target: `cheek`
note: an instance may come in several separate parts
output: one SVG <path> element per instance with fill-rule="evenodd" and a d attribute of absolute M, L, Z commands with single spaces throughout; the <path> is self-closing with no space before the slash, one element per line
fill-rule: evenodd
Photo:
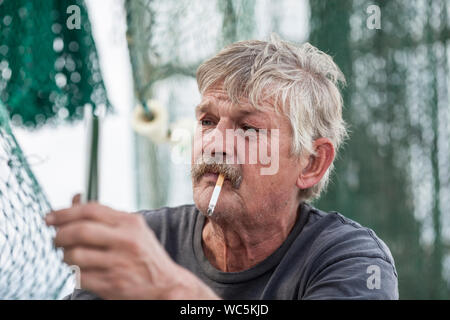
<path fill-rule="evenodd" d="M 199 181 L 201 182 L 193 182 L 193 198 L 195 203 L 206 206 L 208 205 L 213 192 L 214 186 L 208 184 L 203 181 Z"/>
<path fill-rule="evenodd" d="M 261 174 L 261 168 L 268 166 L 259 164 L 255 165 L 249 165 L 243 166 L 243 176 L 244 174 L 243 184 L 245 184 L 245 190 L 243 190 L 244 196 L 253 198 L 257 196 L 262 202 L 280 200 L 289 195 L 292 191 L 296 189 L 296 182 L 299 171 L 299 163 L 293 158 L 282 154 L 278 160 L 279 162 L 279 169 L 274 175 L 267 175 Z"/>
<path fill-rule="evenodd" d="M 203 147 L 202 144 L 202 135 L 200 130 L 198 129 L 196 129 L 195 134 L 193 138 L 192 148 L 191 155 L 191 159 L 192 163 L 194 163 L 199 159 L 201 158 L 202 154 Z"/>
<path fill-rule="evenodd" d="M 229 153 L 233 153 L 234 158 L 238 164 L 243 164 L 247 165 L 251 167 L 257 165 L 255 166 L 260 166 L 262 162 L 261 159 L 261 151 L 264 155 L 270 152 L 270 147 L 267 142 L 260 139 L 259 140 L 257 136 L 245 138 L 247 137 L 238 136 L 234 142 L 233 141 L 234 149 Z"/>
<path fill-rule="evenodd" d="M 238 137 L 235 141 L 234 149 L 230 150 L 233 154 L 234 160 L 235 158 L 236 163 L 240 164 L 249 165 L 256 164 L 256 160 L 255 160 L 254 156 L 257 155 L 257 150 L 255 144 L 248 141 L 243 137 Z"/>

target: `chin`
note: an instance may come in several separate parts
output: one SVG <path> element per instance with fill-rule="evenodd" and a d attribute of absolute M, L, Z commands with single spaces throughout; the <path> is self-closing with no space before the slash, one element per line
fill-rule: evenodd
<path fill-rule="evenodd" d="M 207 210 L 209 205 L 210 197 L 211 196 L 205 197 L 200 194 L 197 198 L 194 194 L 194 202 L 196 206 L 204 216 L 206 216 L 210 219 L 218 223 L 223 222 L 221 223 L 226 223 L 231 221 L 235 221 L 236 214 L 240 214 L 237 209 L 229 205 L 231 200 L 222 194 L 220 195 L 218 203 L 217 203 L 213 214 L 211 217 L 207 216 Z"/>
<path fill-rule="evenodd" d="M 206 216 L 206 214 L 208 206 L 209 203 L 205 201 L 201 200 L 197 200 L 194 195 L 194 202 L 196 206 L 202 214 Z"/>
<path fill-rule="evenodd" d="M 214 219 L 221 218 L 232 217 L 243 208 L 235 205 L 240 203 L 238 199 L 231 188 L 231 185 L 224 185 L 220 193 L 218 202 L 216 205 L 213 216 Z M 202 180 L 197 183 L 193 183 L 193 199 L 196 206 L 206 217 L 209 204 L 215 185 L 215 181 L 210 181 L 206 179 Z"/>

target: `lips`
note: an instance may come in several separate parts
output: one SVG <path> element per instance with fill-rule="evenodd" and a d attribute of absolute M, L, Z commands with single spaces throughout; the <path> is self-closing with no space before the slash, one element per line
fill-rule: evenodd
<path fill-rule="evenodd" d="M 203 176 L 203 177 L 208 178 L 215 178 L 213 179 L 217 180 L 219 174 L 218 173 L 208 172 L 209 173 L 205 173 Z"/>
<path fill-rule="evenodd" d="M 209 183 L 214 184 L 217 182 L 218 176 L 219 175 L 218 173 L 208 172 L 209 173 L 205 173 L 201 178 L 201 180 L 204 180 Z"/>
<path fill-rule="evenodd" d="M 191 168 L 191 174 L 196 182 L 206 181 L 210 184 L 216 184 L 219 174 L 222 173 L 225 177 L 224 184 L 231 184 L 232 188 L 238 189 L 242 181 L 242 176 L 240 171 L 238 167 L 233 167 L 229 165 L 225 164 L 217 163 L 195 163 Z"/>
<path fill-rule="evenodd" d="M 202 181 L 204 179 L 208 184 L 210 183 L 215 185 L 217 181 L 218 177 L 219 174 L 217 173 L 211 172 L 207 172 L 209 173 L 205 173 L 201 178 Z M 224 183 L 225 184 L 230 183 L 229 179 L 225 178 Z"/>

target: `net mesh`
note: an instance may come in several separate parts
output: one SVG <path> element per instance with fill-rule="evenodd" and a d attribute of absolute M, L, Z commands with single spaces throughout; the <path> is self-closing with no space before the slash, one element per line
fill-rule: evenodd
<path fill-rule="evenodd" d="M 53 247 L 52 239 L 55 233 L 54 229 L 47 226 L 42 218 L 52 209 L 33 174 L 14 136 L 8 123 L 8 117 L 5 109 L 0 101 L 0 299 L 52 299 L 61 298 L 61 294 L 73 283 L 70 267 L 62 262 L 62 251 Z"/>
<path fill-rule="evenodd" d="M 88 104 L 94 108 L 103 105 L 110 108 L 100 69 L 99 61 L 91 31 L 91 27 L 84 0 L 0 0 L 0 98 L 7 107 L 13 124 L 34 128 L 39 128 L 44 125 L 56 125 L 83 119 L 84 107 Z M 70 24 L 79 16 L 79 26 Z"/>

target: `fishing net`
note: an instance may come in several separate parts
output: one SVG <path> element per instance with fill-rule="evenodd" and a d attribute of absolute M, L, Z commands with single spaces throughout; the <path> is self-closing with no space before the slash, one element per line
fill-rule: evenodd
<path fill-rule="evenodd" d="M 0 0 L 0 101 L 4 102 L 0 106 L 0 299 L 58 299 L 73 288 L 72 268 L 62 263 L 62 251 L 54 249 L 52 241 L 55 230 L 46 226 L 42 217 L 52 209 L 34 176 L 11 130 L 9 119 L 16 125 L 32 128 L 38 128 L 43 125 L 77 120 L 83 118 L 86 105 L 91 110 L 110 106 L 106 95 L 86 7 L 83 0 Z"/>
<path fill-rule="evenodd" d="M 83 0 L 0 0 L 0 98 L 6 106 L 14 124 L 33 128 L 48 124 L 58 124 L 82 119 L 84 107 L 88 104 L 95 108 L 100 105 L 109 106 L 100 68 L 87 11 Z"/>
<path fill-rule="evenodd" d="M 62 251 L 53 247 L 52 239 L 55 233 L 54 229 L 47 226 L 43 218 L 51 209 L 50 205 L 32 172 L 12 132 L 8 122 L 8 116 L 4 106 L 0 103 L 0 299 L 53 299 L 62 298 L 61 294 L 67 291 L 73 283 L 71 268 L 62 262 Z"/>

